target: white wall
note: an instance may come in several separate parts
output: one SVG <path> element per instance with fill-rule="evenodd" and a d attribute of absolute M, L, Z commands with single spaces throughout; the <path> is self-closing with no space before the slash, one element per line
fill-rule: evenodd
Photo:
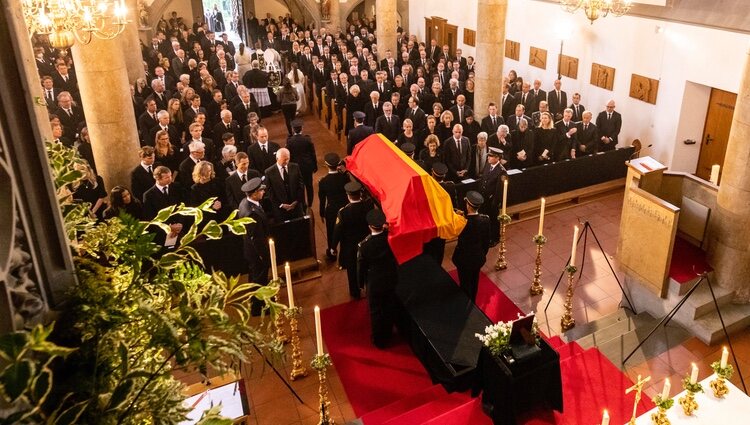
<path fill-rule="evenodd" d="M 570 95 L 576 91 L 581 93 L 583 105 L 598 113 L 609 98 L 617 100 L 617 109 L 624 117 L 620 141 L 621 145 L 629 144 L 635 138 L 640 138 L 644 146 L 654 145 L 643 151 L 677 171 L 694 172 L 700 147 L 683 145 L 681 141 L 687 138 L 701 140 L 703 125 L 702 120 L 696 124 L 696 109 L 705 109 L 705 98 L 696 96 L 685 93 L 688 82 L 737 93 L 750 39 L 747 35 L 688 25 L 627 16 L 601 18 L 592 25 L 580 11 L 575 14 L 568 14 L 555 4 L 524 0 L 509 0 L 506 38 L 522 43 L 520 61 L 505 59 L 503 74 L 514 68 L 525 80 L 541 78 L 544 90 L 549 90 L 556 75 L 557 56 L 561 39 L 555 34 L 561 22 L 572 28 L 572 37 L 565 42 L 564 54 L 579 58 L 578 80 L 563 77 L 563 88 Z M 410 8 L 411 27 L 420 38 L 424 39 L 424 16 L 440 16 L 448 18 L 450 24 L 459 25 L 459 47 L 464 27 L 477 29 L 476 2 L 413 2 Z M 628 97 L 632 73 L 660 80 L 657 103 L 653 105 Z M 593 61 L 616 69 L 613 92 L 590 85 L 591 65 Z M 528 66 L 530 45 L 548 50 L 547 71 Z M 474 48 L 462 46 L 466 55 L 474 53 Z M 656 33 L 657 24 L 665 28 L 663 33 Z M 681 125 L 682 119 L 691 121 L 688 126 Z M 531 30 L 530 23 L 538 30 Z"/>
<path fill-rule="evenodd" d="M 278 0 L 255 0 L 255 15 L 259 20 L 262 19 L 267 18 L 267 14 L 270 14 L 273 19 L 278 20 L 278 16 L 285 16 L 289 11 L 289 10 L 284 3 Z"/>
<path fill-rule="evenodd" d="M 435 16 L 445 18 L 449 24 L 458 26 L 458 36 L 457 47 L 462 49 L 462 56 L 475 56 L 475 47 L 463 45 L 463 29 L 468 28 L 476 31 L 477 27 L 476 21 L 477 7 L 477 1 L 473 0 L 445 1 L 439 1 L 433 0 L 425 1 L 411 0 L 409 3 L 409 24 L 410 34 L 416 34 L 419 41 L 425 41 L 425 17 L 430 17 Z"/>

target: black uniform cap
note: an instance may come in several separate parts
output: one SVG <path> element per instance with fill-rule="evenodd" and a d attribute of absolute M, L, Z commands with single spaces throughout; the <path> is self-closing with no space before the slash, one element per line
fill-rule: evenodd
<path fill-rule="evenodd" d="M 476 208 L 478 208 L 483 204 L 484 200 L 483 196 L 478 192 L 476 191 L 470 191 L 466 193 L 466 197 L 465 198 L 467 202 L 471 205 Z"/>
<path fill-rule="evenodd" d="M 503 152 L 501 149 L 494 147 L 489 147 L 488 156 L 500 157 L 501 156 Z"/>
<path fill-rule="evenodd" d="M 366 115 L 362 112 L 360 111 L 356 111 L 354 112 L 353 113 L 353 118 L 358 121 L 361 122 L 365 119 Z"/>
<path fill-rule="evenodd" d="M 384 214 L 381 210 L 375 208 L 366 213 L 366 218 L 368 225 L 377 228 L 383 227 L 386 222 L 386 218 Z"/>
<path fill-rule="evenodd" d="M 401 150 L 408 155 L 410 155 L 414 153 L 416 148 L 414 144 L 408 142 L 401 145 Z"/>
<path fill-rule="evenodd" d="M 348 182 L 344 187 L 344 188 L 346 192 L 351 194 L 360 192 L 362 190 L 362 186 L 360 183 L 356 182 Z"/>
<path fill-rule="evenodd" d="M 301 129 L 303 126 L 303 120 L 298 118 L 299 119 L 294 119 L 291 123 L 292 127 L 296 129 Z"/>
<path fill-rule="evenodd" d="M 251 194 L 255 192 L 260 189 L 266 189 L 262 182 L 261 178 L 256 177 L 251 179 L 247 182 L 242 185 L 241 190 L 247 194 Z"/>
<path fill-rule="evenodd" d="M 325 164 L 331 167 L 335 167 L 339 165 L 341 163 L 341 159 L 339 155 L 336 153 L 327 153 L 324 157 Z"/>
<path fill-rule="evenodd" d="M 433 174 L 440 177 L 444 177 L 448 172 L 448 168 L 447 165 L 441 162 L 437 162 L 432 165 L 432 170 Z"/>

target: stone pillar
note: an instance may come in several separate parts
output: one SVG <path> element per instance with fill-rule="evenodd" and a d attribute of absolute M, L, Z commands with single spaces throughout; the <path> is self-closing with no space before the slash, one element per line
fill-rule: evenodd
<path fill-rule="evenodd" d="M 750 52 L 748 52 L 734 112 L 717 200 L 717 209 L 710 222 L 711 242 L 709 250 L 709 258 L 719 284 L 724 287 L 735 290 L 735 303 L 750 303 L 750 169 L 747 164 L 750 160 L 750 144 L 746 142 L 750 137 Z"/>
<path fill-rule="evenodd" d="M 75 44 L 71 50 L 75 62 L 80 93 L 98 172 L 103 178 L 108 190 L 117 185 L 130 186 L 130 172 L 139 162 L 137 153 L 140 146 L 136 126 L 136 120 L 130 96 L 128 77 L 121 41 L 116 38 L 111 40 L 93 39 L 89 45 Z"/>
<path fill-rule="evenodd" d="M 385 57 L 385 52 L 389 49 L 395 52 L 397 35 L 397 22 L 398 18 L 397 9 L 397 0 L 376 0 L 377 42 L 378 53 L 379 57 Z M 397 57 L 398 51 L 392 56 Z"/>
<path fill-rule="evenodd" d="M 328 33 L 334 33 L 341 28 L 341 24 L 340 7 L 339 0 L 330 0 L 330 23 L 327 25 Z"/>
<path fill-rule="evenodd" d="M 131 22 L 125 26 L 124 32 L 116 38 L 120 40 L 125 57 L 125 64 L 127 68 L 128 82 L 134 84 L 137 79 L 145 76 L 142 57 L 139 34 L 139 29 L 140 25 L 138 13 L 138 0 L 126 0 L 125 3 L 128 10 L 128 17 Z"/>
<path fill-rule="evenodd" d="M 487 115 L 487 105 L 491 102 L 499 103 L 502 92 L 503 66 L 505 38 L 506 17 L 508 5 L 508 0 L 479 0 L 477 10 L 476 53 L 475 90 L 475 120 L 480 120 Z"/>

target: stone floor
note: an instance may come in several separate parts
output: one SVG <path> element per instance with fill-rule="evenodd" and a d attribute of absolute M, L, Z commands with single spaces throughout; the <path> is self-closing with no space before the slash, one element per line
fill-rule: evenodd
<path fill-rule="evenodd" d="M 535 219 L 511 224 L 508 229 L 508 270 L 494 271 L 496 249 L 491 250 L 484 271 L 507 295 L 525 311 L 537 311 L 543 332 L 549 335 L 560 334 L 560 316 L 564 313 L 565 278 L 554 296 L 550 295 L 569 257 L 574 224 L 588 221 L 606 254 L 600 251 L 590 232 L 586 249 L 586 262 L 573 300 L 573 315 L 578 323 L 585 323 L 615 312 L 623 297 L 616 280 L 604 257 L 608 257 L 617 273 L 617 262 L 612 258 L 616 250 L 622 201 L 622 195 L 614 195 L 593 202 L 558 211 L 551 208 L 546 216 L 544 234 L 549 239 L 542 252 L 542 283 L 546 291 L 543 296 L 530 297 L 527 291 L 533 277 L 536 249 L 531 237 L 537 233 L 538 223 Z M 290 384 L 306 403 L 301 405 L 270 368 L 255 354 L 254 361 L 243 370 L 251 411 L 249 425 L 297 425 L 318 423 L 317 399 L 318 379 L 313 374 Z M 300 325 L 301 345 L 306 365 L 314 351 L 314 324 L 312 311 L 315 305 L 326 308 L 349 300 L 345 273 L 325 259 L 325 225 L 318 219 L 316 225 L 316 238 L 322 277 L 293 285 L 296 303 L 305 309 Z M 665 378 L 670 377 L 675 389 L 679 380 L 689 371 L 690 363 L 696 363 L 700 369 L 700 380 L 710 373 L 710 363 L 720 358 L 722 345 L 707 346 L 694 337 L 684 343 L 640 364 L 628 365 L 625 371 L 633 379 L 640 375 L 653 377 L 644 392 L 650 397 L 660 391 Z M 313 115 L 306 115 L 304 132 L 311 135 L 315 143 L 320 165 L 325 153 L 332 151 L 344 153 L 346 148 Z M 331 410 L 335 422 L 341 424 L 356 418 L 334 367 L 329 373 Z M 750 376 L 750 331 L 733 337 L 734 348 L 744 373 Z M 269 129 L 270 139 L 283 145 L 287 136 L 282 117 L 278 114 L 262 121 Z M 444 267 L 449 270 L 454 268 L 450 260 L 455 243 L 447 243 Z M 194 374 L 179 377 L 188 384 L 196 383 L 201 377 Z M 580 243 L 577 263 L 580 268 L 583 257 L 583 243 Z M 289 367 L 278 364 L 283 376 L 288 377 Z M 327 170 L 321 169 L 316 177 L 316 182 Z M 732 381 L 739 386 L 739 378 L 736 372 Z M 542 311 L 551 297 L 551 302 L 547 311 Z M 317 217 L 317 197 L 313 210 Z"/>

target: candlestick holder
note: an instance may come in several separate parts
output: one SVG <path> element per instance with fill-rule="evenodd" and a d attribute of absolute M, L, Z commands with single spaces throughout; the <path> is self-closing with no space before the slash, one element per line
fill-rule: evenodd
<path fill-rule="evenodd" d="M 566 271 L 568 275 L 568 279 L 566 295 L 566 300 L 564 305 L 565 311 L 561 319 L 561 328 L 564 332 L 574 327 L 575 327 L 575 320 L 572 316 L 572 301 L 574 293 L 574 277 L 577 270 L 576 266 L 568 265 Z"/>
<path fill-rule="evenodd" d="M 726 384 L 726 380 L 730 379 L 733 373 L 733 367 L 730 363 L 725 367 L 721 367 L 720 362 L 715 362 L 711 364 L 711 368 L 713 369 L 717 376 L 716 378 L 709 383 L 715 397 L 720 398 L 724 398 L 729 391 L 729 389 Z"/>
<path fill-rule="evenodd" d="M 320 417 L 318 425 L 334 425 L 334 421 L 330 416 L 329 410 L 331 402 L 328 398 L 327 369 L 333 364 L 329 355 L 330 354 L 319 354 L 314 356 L 313 360 L 311 362 L 311 367 L 318 372 L 319 384 L 319 397 Z"/>
<path fill-rule="evenodd" d="M 543 234 L 539 234 L 534 236 L 533 240 L 536 245 L 536 256 L 534 273 L 534 277 L 529 291 L 532 296 L 539 295 L 543 293 L 543 287 L 541 284 L 541 267 L 542 259 L 541 261 L 542 247 L 547 243 L 547 239 Z"/>
<path fill-rule="evenodd" d="M 285 321 L 284 314 L 277 314 L 274 321 L 274 331 L 275 339 L 281 343 L 285 344 L 289 342 L 289 340 L 284 330 L 285 325 Z M 275 285 L 277 287 L 281 287 L 281 280 L 279 279 L 269 281 L 269 286 Z M 274 303 L 278 303 L 278 298 L 276 295 L 273 298 Z"/>
<path fill-rule="evenodd" d="M 678 401 L 680 405 L 683 409 L 684 414 L 687 416 L 692 416 L 693 412 L 699 408 L 698 404 L 695 400 L 695 394 L 704 391 L 701 384 L 699 382 L 691 383 L 690 376 L 688 376 L 682 380 L 683 388 L 687 391 L 685 395 L 679 398 Z"/>
<path fill-rule="evenodd" d="M 300 316 L 301 308 L 299 307 L 294 307 L 287 309 L 285 313 L 289 321 L 291 338 L 292 354 L 292 370 L 290 374 L 290 380 L 294 381 L 296 378 L 307 376 L 308 372 L 301 362 L 302 354 L 300 348 L 300 342 L 298 334 L 298 317 Z"/>
<path fill-rule="evenodd" d="M 635 397 L 631 419 L 629 420 L 628 425 L 636 425 L 636 420 L 637 408 L 641 398 L 643 387 L 651 378 L 650 375 L 644 379 L 641 379 L 641 375 L 638 375 L 637 382 L 632 386 L 626 390 L 626 394 L 635 391 L 636 392 Z"/>
<path fill-rule="evenodd" d="M 657 394 L 652 400 L 657 407 L 657 411 L 651 414 L 651 421 L 653 425 L 670 425 L 671 423 L 667 417 L 666 412 L 672 407 L 674 403 L 674 399 L 671 398 L 665 399 L 662 398 L 661 394 Z"/>
<path fill-rule="evenodd" d="M 507 263 L 505 255 L 506 253 L 506 227 L 512 220 L 510 216 L 506 214 L 502 214 L 498 217 L 500 224 L 499 244 L 498 251 L 498 256 L 497 260 L 495 264 L 495 270 L 505 270 L 507 267 Z"/>

